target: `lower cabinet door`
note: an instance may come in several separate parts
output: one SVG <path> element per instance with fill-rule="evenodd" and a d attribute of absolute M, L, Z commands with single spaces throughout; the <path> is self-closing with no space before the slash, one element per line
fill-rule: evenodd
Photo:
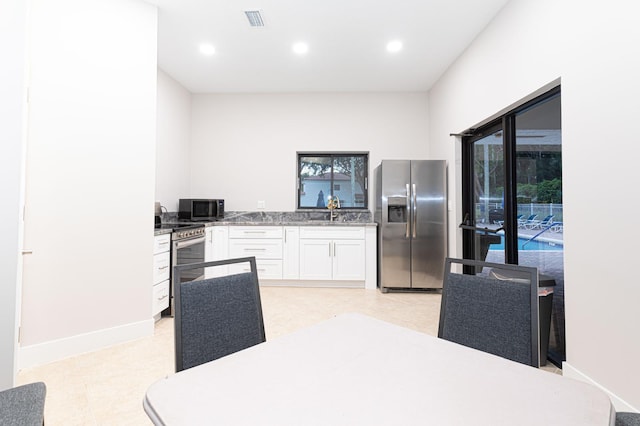
<path fill-rule="evenodd" d="M 299 228 L 297 227 L 288 226 L 284 228 L 283 257 L 283 279 L 296 280 L 300 279 L 299 272 Z"/>
<path fill-rule="evenodd" d="M 153 283 L 156 284 L 161 282 L 170 278 L 170 252 L 167 252 L 154 255 Z"/>
<path fill-rule="evenodd" d="M 154 316 L 158 314 L 165 309 L 169 307 L 169 280 L 167 280 L 153 286 L 153 308 L 152 315 Z"/>
<path fill-rule="evenodd" d="M 229 259 L 228 243 L 229 227 L 227 226 L 214 226 L 207 229 L 207 244 L 205 247 L 205 261 L 211 261 L 224 260 Z M 205 278 L 210 278 L 228 275 L 228 267 L 226 266 L 209 267 L 205 269 Z"/>
<path fill-rule="evenodd" d="M 332 280 L 332 240 L 318 239 L 300 239 L 299 245 L 300 249 L 300 279 L 305 280 Z"/>
<path fill-rule="evenodd" d="M 278 279 L 278 280 L 282 279 L 282 260 L 256 259 L 256 266 L 259 280 Z M 234 274 L 246 272 L 250 272 L 250 267 L 248 263 L 244 264 L 232 265 L 229 266 L 229 274 Z"/>
<path fill-rule="evenodd" d="M 258 259 L 282 259 L 282 239 L 229 239 L 229 256 L 232 258 L 254 256 Z"/>
<path fill-rule="evenodd" d="M 333 280 L 365 280 L 365 241 L 361 240 L 335 240 L 333 243 L 332 257 L 333 263 Z"/>

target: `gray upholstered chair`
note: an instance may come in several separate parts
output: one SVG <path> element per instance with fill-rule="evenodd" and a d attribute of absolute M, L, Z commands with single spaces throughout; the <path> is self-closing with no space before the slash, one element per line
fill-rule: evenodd
<path fill-rule="evenodd" d="M 445 263 L 438 337 L 518 362 L 538 367 L 540 366 L 538 312 L 538 276 L 536 268 L 512 265 L 497 264 L 479 261 L 447 258 Z M 497 278 L 497 271 L 502 271 L 505 275 L 519 278 L 506 280 Z M 477 275 L 475 271 L 484 271 Z M 457 264 L 456 271 L 452 270 Z"/>
<path fill-rule="evenodd" d="M 180 283 L 180 276 L 186 269 L 218 267 L 226 266 L 233 271 L 240 264 L 245 264 L 247 272 L 234 273 L 224 276 L 185 282 L 176 286 L 174 290 L 175 316 L 175 347 L 176 371 L 187 369 L 219 358 L 266 341 L 255 257 L 243 258 L 175 266 L 175 282 Z"/>
<path fill-rule="evenodd" d="M 46 391 L 46 385 L 42 382 L 36 382 L 8 389 L 0 392 L 0 425 L 39 426 L 44 425 L 44 410 Z"/>
<path fill-rule="evenodd" d="M 640 426 L 640 413 L 630 412 L 617 412 L 616 415 L 616 419 L 615 426 Z"/>

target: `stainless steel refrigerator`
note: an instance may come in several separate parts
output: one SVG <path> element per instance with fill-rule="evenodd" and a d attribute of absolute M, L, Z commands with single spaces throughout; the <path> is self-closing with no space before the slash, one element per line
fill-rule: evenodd
<path fill-rule="evenodd" d="M 378 225 L 378 287 L 384 292 L 395 289 L 438 289 L 442 287 L 444 260 L 447 255 L 447 169 L 445 160 L 383 160 L 375 170 L 376 198 L 374 217 Z"/>

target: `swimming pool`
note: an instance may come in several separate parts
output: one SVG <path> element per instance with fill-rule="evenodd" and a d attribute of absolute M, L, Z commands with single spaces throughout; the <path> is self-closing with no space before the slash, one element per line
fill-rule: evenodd
<path fill-rule="evenodd" d="M 518 237 L 518 251 L 563 251 L 563 244 L 559 242 L 548 241 L 540 240 L 536 239 L 527 243 L 528 238 Z M 489 250 L 504 250 L 504 236 L 501 236 L 501 242 L 498 244 L 492 244 L 489 246 Z"/>

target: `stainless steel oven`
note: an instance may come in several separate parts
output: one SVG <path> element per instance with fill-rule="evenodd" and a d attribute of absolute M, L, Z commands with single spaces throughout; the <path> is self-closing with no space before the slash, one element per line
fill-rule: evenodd
<path fill-rule="evenodd" d="M 172 234 L 172 243 L 171 260 L 172 270 L 171 277 L 170 306 L 163 313 L 174 317 L 174 290 L 175 286 L 180 284 L 175 282 L 173 268 L 178 265 L 204 262 L 205 258 L 205 229 L 203 225 L 193 225 L 177 224 L 173 230 Z M 181 283 L 200 279 L 204 278 L 204 269 L 200 268 L 183 272 L 181 275 Z"/>

